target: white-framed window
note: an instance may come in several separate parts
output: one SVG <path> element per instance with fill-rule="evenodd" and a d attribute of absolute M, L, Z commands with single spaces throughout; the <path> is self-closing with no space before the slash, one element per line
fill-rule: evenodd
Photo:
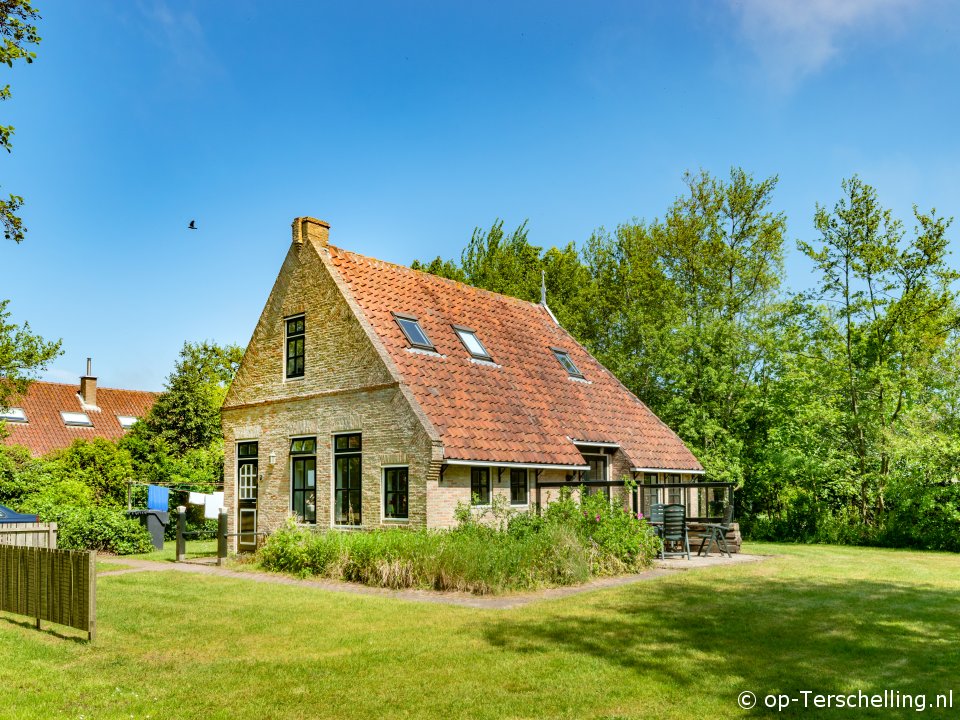
<path fill-rule="evenodd" d="M 64 424 L 68 426 L 87 427 L 92 427 L 93 425 L 89 417 L 86 413 L 80 412 L 61 411 L 61 416 Z"/>
<path fill-rule="evenodd" d="M 18 423 L 27 423 L 27 417 L 23 408 L 16 407 L 12 407 L 8 409 L 0 409 L 0 421 L 4 421 Z"/>
<path fill-rule="evenodd" d="M 239 469 L 239 486 L 238 495 L 240 500 L 256 500 L 256 479 L 257 469 L 255 464 L 242 464 Z"/>
<path fill-rule="evenodd" d="M 138 422 L 138 418 L 134 416 L 117 415 L 118 422 L 123 429 L 127 430 L 131 428 Z"/>

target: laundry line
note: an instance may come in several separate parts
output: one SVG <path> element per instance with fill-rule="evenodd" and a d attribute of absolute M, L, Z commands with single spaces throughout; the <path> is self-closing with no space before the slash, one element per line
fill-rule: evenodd
<path fill-rule="evenodd" d="M 148 488 L 147 509 L 166 512 L 169 507 L 169 495 L 170 491 L 187 493 L 187 504 L 204 506 L 204 519 L 216 519 L 224 503 L 223 483 L 147 483 L 128 480 L 128 510 L 132 510 L 132 487 L 137 486 L 144 486 Z M 195 489 L 199 487 L 207 488 L 211 486 L 222 490 L 213 492 L 201 492 Z"/>

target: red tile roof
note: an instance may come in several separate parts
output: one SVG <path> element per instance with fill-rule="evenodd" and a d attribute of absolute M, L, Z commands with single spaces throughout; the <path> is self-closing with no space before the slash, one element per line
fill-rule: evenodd
<path fill-rule="evenodd" d="M 34 456 L 42 456 L 54 450 L 68 447 L 76 438 L 116 440 L 123 436 L 125 431 L 120 425 L 117 416 L 143 417 L 147 413 L 157 397 L 157 393 L 150 392 L 97 387 L 96 398 L 99 411 L 83 407 L 79 397 L 79 385 L 55 383 L 37 381 L 30 384 L 24 396 L 9 400 L 12 407 L 23 408 L 27 418 L 27 423 L 5 422 L 5 428 L 10 435 L 1 441 L 8 445 L 17 444 L 26 446 Z M 93 427 L 75 426 L 66 426 L 61 416 L 61 411 L 87 413 Z"/>
<path fill-rule="evenodd" d="M 702 467 L 680 438 L 553 320 L 545 307 L 327 246 L 332 261 L 417 400 L 441 436 L 446 458 L 458 460 L 584 466 L 584 459 L 572 441 L 618 443 L 635 467 L 702 471 Z M 415 315 L 439 354 L 411 349 L 392 313 Z M 473 330 L 493 358 L 493 364 L 473 361 L 451 326 L 465 326 Z M 553 355 L 552 347 L 566 350 L 586 380 L 573 380 Z"/>

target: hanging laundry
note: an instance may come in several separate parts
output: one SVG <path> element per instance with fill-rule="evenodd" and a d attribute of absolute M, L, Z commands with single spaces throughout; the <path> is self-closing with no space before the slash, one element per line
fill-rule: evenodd
<path fill-rule="evenodd" d="M 206 499 L 206 494 L 197 492 L 193 492 L 189 492 L 188 504 L 193 505 L 205 505 Z"/>
<path fill-rule="evenodd" d="M 148 485 L 147 509 L 156 510 L 166 512 L 169 510 L 169 488 L 152 485 Z"/>
<path fill-rule="evenodd" d="M 217 519 L 219 514 L 220 509 L 224 506 L 224 492 L 217 492 L 206 496 L 204 507 L 204 517 L 207 519 Z"/>

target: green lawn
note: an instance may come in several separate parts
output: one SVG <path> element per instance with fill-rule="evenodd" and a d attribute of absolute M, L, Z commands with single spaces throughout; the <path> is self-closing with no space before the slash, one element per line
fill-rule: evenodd
<path fill-rule="evenodd" d="M 764 715 L 737 709 L 737 693 L 864 692 L 941 693 L 951 690 L 960 703 L 960 556 L 867 549 L 753 544 L 745 549 L 779 556 L 762 563 L 689 572 L 504 611 L 468 609 L 168 572 L 127 574 L 99 579 L 99 640 L 94 646 L 31 630 L 30 621 L 0 620 L 0 716 L 7 718 L 431 718 L 720 718 Z M 913 717 L 913 711 L 791 709 L 785 717 Z M 928 710 L 923 717 L 949 717 L 957 713 Z"/>
<path fill-rule="evenodd" d="M 186 540 L 186 559 L 201 557 L 216 557 L 217 542 L 214 538 L 209 540 Z M 176 542 L 172 540 L 165 541 L 163 550 L 157 550 L 147 553 L 129 556 L 138 559 L 173 562 L 175 560 L 176 548 Z"/>

